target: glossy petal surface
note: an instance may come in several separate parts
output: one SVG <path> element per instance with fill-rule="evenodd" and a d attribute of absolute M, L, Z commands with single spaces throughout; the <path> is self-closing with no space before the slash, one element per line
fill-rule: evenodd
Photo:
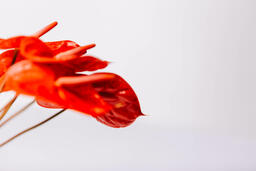
<path fill-rule="evenodd" d="M 20 46 L 20 44 L 23 39 L 27 37 L 25 36 L 16 36 L 18 37 L 13 37 L 6 39 L 0 39 L 0 49 L 4 49 L 19 48 Z"/>
<path fill-rule="evenodd" d="M 72 41 L 68 40 L 62 40 L 62 41 L 46 42 L 45 41 L 46 46 L 47 46 L 53 51 L 54 55 L 55 55 L 62 52 L 73 49 L 74 48 L 78 47 L 80 46 L 76 43 Z"/>
<path fill-rule="evenodd" d="M 97 82 L 92 84 L 95 89 L 99 94 L 106 102 L 112 106 L 112 110 L 103 115 L 95 117 L 98 121 L 109 126 L 114 127 L 125 127 L 129 125 L 134 122 L 137 117 L 142 115 L 138 99 L 136 95 L 133 90 L 127 82 L 119 76 L 114 74 L 115 78 L 111 80 L 101 81 L 103 82 Z"/>

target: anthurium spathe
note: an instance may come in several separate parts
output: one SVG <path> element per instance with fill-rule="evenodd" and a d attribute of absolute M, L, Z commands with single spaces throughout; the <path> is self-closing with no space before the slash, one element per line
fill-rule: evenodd
<path fill-rule="evenodd" d="M 119 127 L 125 127 L 129 125 L 134 122 L 137 117 L 143 115 L 141 111 L 139 102 L 137 97 L 135 93 L 128 83 L 118 75 L 111 73 L 97 73 L 87 76 L 77 76 L 61 77 L 56 81 L 56 85 L 63 88 L 66 91 L 77 92 L 77 94 L 83 94 L 84 88 L 86 85 L 90 84 L 98 94 L 100 98 L 104 100 L 108 104 L 111 106 L 111 109 L 103 114 L 94 116 L 97 120 L 109 126 L 118 128 Z"/>

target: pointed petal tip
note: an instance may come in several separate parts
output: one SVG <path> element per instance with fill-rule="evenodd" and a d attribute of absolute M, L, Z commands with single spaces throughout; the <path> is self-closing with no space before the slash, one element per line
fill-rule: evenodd
<path fill-rule="evenodd" d="M 141 113 L 141 114 L 138 115 L 138 117 L 143 116 L 152 116 L 150 115 Z"/>
<path fill-rule="evenodd" d="M 108 65 L 113 63 L 114 62 L 110 61 L 103 61 Z"/>

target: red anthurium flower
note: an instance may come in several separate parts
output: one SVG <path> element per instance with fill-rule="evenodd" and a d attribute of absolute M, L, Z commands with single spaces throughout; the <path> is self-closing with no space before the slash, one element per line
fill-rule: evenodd
<path fill-rule="evenodd" d="M 96 45 L 93 44 L 82 47 L 81 47 L 76 43 L 72 41 L 68 40 L 59 41 L 53 42 L 47 42 L 45 43 L 38 39 L 39 38 L 31 37 L 23 37 L 23 39 L 19 44 L 19 50 L 14 49 L 5 51 L 1 54 L 0 55 L 0 77 L 3 73 L 7 72 L 6 71 L 14 61 L 14 57 L 15 58 L 15 62 L 17 62 L 26 58 L 36 62 L 44 62 L 51 63 L 64 62 L 78 57 L 82 54 L 86 52 L 86 50 Z M 97 62 L 97 59 L 93 57 L 89 58 L 90 57 L 86 58 L 75 60 L 72 61 L 72 65 L 76 65 L 78 71 L 79 69 L 78 68 L 83 68 L 83 64 L 91 62 L 91 69 L 93 69 L 93 64 Z M 106 67 L 107 63 L 107 62 L 103 63 L 101 68 Z M 77 51 L 75 54 L 71 55 L 68 54 L 73 53 L 75 52 L 73 51 Z M 17 55 L 16 59 L 15 55 Z"/>
<path fill-rule="evenodd" d="M 119 76 L 115 75 L 115 78 L 111 80 L 105 80 L 98 82 L 96 82 L 92 84 L 95 89 L 100 95 L 107 103 L 112 105 L 113 109 L 103 115 L 98 116 L 94 117 L 99 121 L 109 126 L 114 127 L 125 127 L 129 125 L 134 122 L 137 117 L 142 115 L 138 99 L 135 93 L 128 83 L 123 79 Z"/>
<path fill-rule="evenodd" d="M 76 75 L 64 76 L 68 74 L 63 72 L 63 64 L 37 64 L 27 60 L 23 60 L 10 67 L 6 74 L 7 79 L 5 87 L 5 90 L 14 90 L 18 93 L 35 96 L 39 104 L 45 107 L 54 108 L 67 108 L 72 109 L 94 116 L 99 121 L 111 127 L 125 127 L 132 123 L 138 116 L 142 115 L 137 97 L 131 87 L 120 77 L 111 73 L 100 73 L 89 75 Z M 61 74 L 57 72 L 62 71 Z"/>
<path fill-rule="evenodd" d="M 14 37 L 7 39 L 0 39 L 0 49 L 12 49 L 0 54 L 0 76 L 4 74 L 9 67 L 15 62 L 25 59 L 29 59 L 35 62 L 54 63 L 65 62 L 67 67 L 69 66 L 77 71 L 84 71 L 86 70 L 91 71 L 103 68 L 107 66 L 108 62 L 99 60 L 93 57 L 80 58 L 76 60 L 72 60 L 79 57 L 83 54 L 89 49 L 95 46 L 95 44 L 88 45 L 80 47 L 77 43 L 69 40 L 58 41 L 52 42 L 43 42 L 38 38 L 50 30 L 57 25 L 57 22 L 54 22 L 44 28 L 31 36 L 20 36 Z M 83 67 L 87 64 L 87 68 Z"/>
<path fill-rule="evenodd" d="M 61 51 L 62 52 L 56 54 L 53 50 L 52 50 L 43 42 L 37 38 L 32 37 L 28 37 L 26 38 L 25 38 L 21 41 L 20 48 L 21 53 L 24 57 L 33 61 L 42 63 L 43 62 L 48 63 L 52 63 L 57 62 L 55 63 L 63 62 L 77 58 L 84 54 L 89 49 L 94 47 L 95 45 L 96 44 L 92 44 L 84 46 L 80 46 L 73 48 L 69 50 Z"/>
<path fill-rule="evenodd" d="M 73 70 L 73 72 L 89 71 L 93 71 L 104 68 L 108 65 L 108 61 L 103 61 L 94 57 L 90 56 L 80 56 L 83 55 L 89 49 L 95 46 L 95 44 L 92 44 L 84 46 L 80 46 L 74 42 L 70 41 L 54 42 L 49 43 L 45 43 L 40 40 L 37 38 L 31 38 L 31 37 L 23 40 L 21 44 L 20 51 L 21 55 L 30 60 L 34 62 L 40 63 L 44 63 L 53 64 L 60 63 L 64 66 Z"/>
<path fill-rule="evenodd" d="M 87 51 L 95 46 L 95 44 L 90 44 L 85 46 L 81 46 L 74 42 L 69 40 L 65 40 L 52 42 L 43 42 L 39 38 L 58 24 L 54 22 L 34 34 L 29 36 L 19 36 L 6 39 L 0 39 L 0 48 L 5 50 L 0 56 L 0 92 L 5 91 L 15 91 L 16 93 L 12 100 L 7 103 L 0 112 L 0 122 L 19 95 L 22 94 L 33 96 L 34 100 L 30 103 L 4 121 L 0 123 L 0 127 L 23 111 L 36 101 L 40 106 L 48 108 L 61 108 L 61 110 L 43 121 L 22 131 L 0 144 L 0 147 L 6 144 L 21 135 L 43 124 L 57 116 L 67 109 L 71 109 L 93 116 L 97 121 L 114 128 L 126 127 L 135 121 L 138 116 L 143 116 L 137 96 L 129 84 L 122 78 L 116 74 L 103 72 L 87 75 L 80 72 L 89 71 L 94 71 L 105 68 L 109 62 L 101 60 L 92 56 L 84 55 Z"/>
<path fill-rule="evenodd" d="M 13 37 L 6 39 L 0 39 L 0 49 L 12 49 L 6 51 L 1 54 L 0 55 L 0 60 L 1 64 L 0 65 L 0 76 L 9 68 L 12 63 L 17 62 L 26 58 L 25 56 L 20 53 L 20 49 L 22 45 L 22 41 L 23 42 L 23 47 L 27 47 L 25 46 L 27 45 L 24 46 L 24 43 L 30 45 L 30 46 L 32 45 L 28 43 L 34 40 L 42 44 L 43 44 L 40 40 L 36 40 L 40 37 L 46 33 L 57 25 L 57 22 L 53 22 L 31 36 L 19 36 Z M 47 46 L 49 50 L 49 52 L 43 52 L 53 54 L 53 56 L 52 57 L 60 53 L 79 47 L 80 46 L 76 43 L 68 40 L 64 40 L 62 41 L 50 42 L 46 42 L 43 46 L 43 47 Z M 30 52 L 27 58 L 31 57 L 31 53 L 32 55 L 34 53 L 30 51 Z M 41 47 L 36 47 L 36 49 L 40 48 Z M 42 54 L 42 48 L 41 50 L 41 56 Z M 39 44 L 34 44 L 37 45 Z"/>
<path fill-rule="evenodd" d="M 138 99 L 135 93 L 128 83 L 118 75 L 111 73 L 97 73 L 89 76 L 61 77 L 56 82 L 57 85 L 62 87 L 65 91 L 75 91 L 78 93 L 82 93 L 84 87 L 90 83 L 94 89 L 103 100 L 111 106 L 111 110 L 101 115 L 94 116 L 98 121 L 109 126 L 118 128 L 119 127 L 125 127 L 129 125 L 134 122 L 137 117 L 143 115 L 141 111 Z M 102 75 L 106 75 L 103 78 Z M 106 79 L 107 76 L 110 79 Z"/>
<path fill-rule="evenodd" d="M 62 73 L 57 73 L 60 69 L 62 70 L 61 66 L 55 65 L 51 65 L 37 64 L 28 60 L 24 60 L 15 64 L 9 68 L 5 75 L 6 77 L 6 81 L 4 91 L 13 90 L 20 94 L 25 94 L 29 95 L 34 96 L 38 99 L 44 100 L 47 102 L 51 102 L 58 106 L 63 106 L 64 108 L 68 108 L 76 110 L 95 116 L 103 113 L 109 110 L 110 106 L 99 97 L 96 92 L 90 84 L 84 86 L 83 92 L 69 92 L 56 86 L 55 81 Z M 80 95 L 83 94 L 83 97 Z"/>
<path fill-rule="evenodd" d="M 0 39 L 0 49 L 12 49 L 0 54 L 0 75 L 6 73 L 0 80 L 4 80 L 4 91 L 14 90 L 18 94 L 24 94 L 34 96 L 38 104 L 44 107 L 51 108 L 58 108 L 71 109 L 85 113 L 95 117 L 100 122 L 112 127 L 125 127 L 131 124 L 139 116 L 143 115 L 141 111 L 138 99 L 133 90 L 127 82 L 118 75 L 111 73 L 98 73 L 89 75 L 81 74 L 77 74 L 77 72 L 89 71 L 93 71 L 104 68 L 108 65 L 108 62 L 91 56 L 83 56 L 89 48 L 93 48 L 95 44 L 80 46 L 76 43 L 68 40 L 52 42 L 43 42 L 38 38 L 56 25 L 56 23 L 53 23 L 35 34 L 31 36 L 20 36 L 7 39 Z"/>
<path fill-rule="evenodd" d="M 14 63 L 20 60 L 24 59 L 24 58 L 19 52 L 19 50 L 21 43 L 22 40 L 28 37 L 29 36 L 15 36 L 17 37 L 13 37 L 6 39 L 0 39 L 0 49 L 12 49 L 6 51 L 1 54 L 0 55 L 0 63 L 1 61 L 0 68 L 0 76 L 3 75 L 6 70 L 7 69 Z M 57 25 L 57 22 L 53 22 L 42 29 L 36 33 L 31 36 L 35 37 L 40 37 L 46 33 Z M 57 44 L 54 48 L 58 47 Z M 57 43 L 59 43 L 58 41 Z"/>

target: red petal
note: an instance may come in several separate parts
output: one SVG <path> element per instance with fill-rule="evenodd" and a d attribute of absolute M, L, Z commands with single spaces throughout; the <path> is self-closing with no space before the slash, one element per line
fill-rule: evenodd
<path fill-rule="evenodd" d="M 20 46 L 21 41 L 25 38 L 27 37 L 25 36 L 16 36 L 18 37 L 13 37 L 6 39 L 0 39 L 0 49 L 6 49 L 15 48 L 19 48 Z"/>
<path fill-rule="evenodd" d="M 41 97 L 37 97 L 36 101 L 38 105 L 39 105 L 46 108 L 65 108 L 65 106 L 63 106 L 48 100 Z"/>
<path fill-rule="evenodd" d="M 111 73 L 108 73 L 115 76 L 115 78 L 111 80 L 105 80 L 100 82 L 96 82 L 92 84 L 92 85 L 98 93 L 104 100 L 107 103 L 112 105 L 112 110 L 103 115 L 98 116 L 94 117 L 100 122 L 109 126 L 118 128 L 119 127 L 125 127 L 129 125 L 134 122 L 137 117 L 142 115 L 138 99 L 136 95 L 128 83 L 119 76 Z"/>
<path fill-rule="evenodd" d="M 105 113 L 111 109 L 111 106 L 110 106 L 101 98 L 90 84 L 80 84 L 76 85 L 71 85 L 59 87 L 59 93 L 63 100 L 63 103 L 66 102 L 65 106 L 68 108 L 76 110 L 93 116 L 97 116 Z"/>
<path fill-rule="evenodd" d="M 3 52 L 0 56 L 0 75 L 4 74 L 11 65 L 12 61 L 12 57 L 14 56 L 15 52 L 15 50 L 9 50 L 5 52 Z"/>
<path fill-rule="evenodd" d="M 36 96 L 52 94 L 54 90 L 53 89 L 55 79 L 55 75 L 54 71 L 53 71 L 47 67 L 40 65 L 34 63 L 29 60 L 23 60 L 11 66 L 6 73 L 7 80 L 5 85 L 5 89 L 9 90 L 13 90 L 19 93 L 26 94 L 34 96 Z"/>
<path fill-rule="evenodd" d="M 85 53 L 87 49 L 91 48 L 95 45 L 89 45 L 80 47 L 75 47 L 73 46 L 78 46 L 71 42 L 64 41 L 64 44 L 58 43 L 48 43 L 48 45 L 40 40 L 40 39 L 33 37 L 29 37 L 27 38 L 22 40 L 20 50 L 22 55 L 31 60 L 34 62 L 47 63 L 57 63 L 69 61 L 79 57 L 84 53 Z M 57 47 L 55 46 L 60 45 L 62 46 Z M 70 43 L 72 45 L 67 45 Z M 51 50 L 51 49 L 51 48 L 55 50 Z"/>
<path fill-rule="evenodd" d="M 68 92 L 72 92 L 78 96 L 80 96 L 82 100 L 89 101 L 86 103 L 90 104 L 90 99 L 95 105 L 99 100 L 93 100 L 93 95 L 98 98 L 111 106 L 110 110 L 106 111 L 105 113 L 94 117 L 99 121 L 109 126 L 114 127 L 125 127 L 131 124 L 138 116 L 143 115 L 141 112 L 139 102 L 136 95 L 128 83 L 124 81 L 121 77 L 111 73 L 99 73 L 86 76 L 82 75 L 82 76 L 65 77 L 59 78 L 56 82 L 56 84 L 62 87 L 66 87 L 68 90 Z M 72 99 L 68 95 L 67 98 Z M 92 106 L 88 106 L 89 108 L 93 108 Z M 94 90 L 89 87 L 92 86 Z M 88 91 L 93 94 L 87 93 Z M 71 100 L 72 102 L 75 100 Z"/>
<path fill-rule="evenodd" d="M 15 53 L 16 53 L 15 50 L 8 50 L 6 51 L 1 54 L 0 55 L 0 76 L 8 70 L 8 69 L 11 65 L 12 64 Z M 19 56 L 16 57 L 16 61 L 14 62 L 17 62 L 25 58 L 19 54 L 21 53 L 16 54 Z"/>
<path fill-rule="evenodd" d="M 73 68 L 75 72 L 90 71 L 94 71 L 96 70 L 106 68 L 109 63 L 109 62 L 101 60 L 97 58 L 90 56 L 84 56 L 70 61 L 66 64 Z"/>
<path fill-rule="evenodd" d="M 45 45 L 46 44 L 39 39 L 34 37 L 26 37 L 28 38 L 24 38 L 21 43 L 20 50 L 21 54 L 28 59 L 33 61 L 36 62 L 48 62 L 55 61 L 53 58 L 54 54 L 53 53 L 49 47 Z"/>
<path fill-rule="evenodd" d="M 59 87 L 55 87 L 55 81 L 58 70 L 54 70 L 55 68 L 50 65 L 36 64 L 29 60 L 24 60 L 17 63 L 10 67 L 6 73 L 7 80 L 4 89 L 5 91 L 9 90 L 13 90 L 19 93 L 34 96 L 38 99 L 38 103 L 46 107 L 60 107 L 72 109 L 94 116 L 102 114 L 110 110 L 111 107 L 102 99 L 100 97 L 91 85 L 92 84 L 87 84 L 71 85 Z"/>
<path fill-rule="evenodd" d="M 64 52 L 71 49 L 78 47 L 80 46 L 76 43 L 72 41 L 68 40 L 63 40 L 61 41 L 49 42 L 45 42 L 46 45 L 53 51 L 54 55 L 58 54 L 59 53 Z"/>
<path fill-rule="evenodd" d="M 61 107 L 66 106 L 61 102 L 63 101 L 60 97 L 58 93 L 57 89 L 54 85 L 55 79 L 55 75 L 56 71 L 52 71 L 52 68 L 47 66 L 47 65 L 36 64 L 29 60 L 23 60 L 11 66 L 6 73 L 6 82 L 4 87 L 4 91 L 13 90 L 20 94 L 24 94 L 33 96 L 37 99 L 39 104 L 43 106 L 52 108 L 55 107 Z"/>

